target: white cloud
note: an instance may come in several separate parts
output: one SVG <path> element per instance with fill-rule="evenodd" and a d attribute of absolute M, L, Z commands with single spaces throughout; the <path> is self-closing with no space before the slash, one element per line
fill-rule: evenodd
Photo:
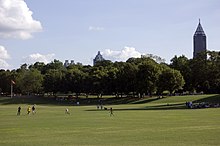
<path fill-rule="evenodd" d="M 10 66 L 9 65 L 5 60 L 1 59 L 0 60 L 0 69 L 6 69 Z"/>
<path fill-rule="evenodd" d="M 136 50 L 135 48 L 131 47 L 123 47 L 125 48 L 119 51 L 116 51 L 108 49 L 105 50 L 102 54 L 105 59 L 113 61 L 125 61 L 130 58 L 133 57 L 137 58 L 140 57 L 142 56 L 140 55 L 144 55 L 144 54 L 137 51 Z"/>
<path fill-rule="evenodd" d="M 46 64 L 52 61 L 53 59 L 54 61 L 54 58 L 55 54 L 48 54 L 44 55 L 37 53 L 36 54 L 32 54 L 28 56 L 23 58 L 23 62 L 28 64 L 32 64 L 36 62 L 44 62 Z"/>
<path fill-rule="evenodd" d="M 7 69 L 10 65 L 6 62 L 7 61 L 5 60 L 10 58 L 10 56 L 5 48 L 5 47 L 0 45 L 0 69 Z"/>
<path fill-rule="evenodd" d="M 130 58 L 134 57 L 135 58 L 140 58 L 142 56 L 149 57 L 159 63 L 164 62 L 165 62 L 165 59 L 162 58 L 156 55 L 150 54 L 141 53 L 137 51 L 134 47 L 123 47 L 125 48 L 119 51 L 116 51 L 108 49 L 104 50 L 104 52 L 102 52 L 103 57 L 107 60 L 110 60 L 114 62 L 115 61 L 121 61 L 125 62 L 126 61 Z"/>
<path fill-rule="evenodd" d="M 0 59 L 9 59 L 10 57 L 10 56 L 5 48 L 5 47 L 0 45 Z"/>
<path fill-rule="evenodd" d="M 89 26 L 88 30 L 91 31 L 103 31 L 105 29 L 103 27 L 99 27 Z"/>
<path fill-rule="evenodd" d="M 30 11 L 27 5 L 24 0 L 0 0 L 0 37 L 3 38 L 10 38 L 27 39 L 31 38 L 33 32 L 38 32 L 42 30 L 42 27 L 40 22 L 33 19 L 32 16 L 32 11 Z"/>

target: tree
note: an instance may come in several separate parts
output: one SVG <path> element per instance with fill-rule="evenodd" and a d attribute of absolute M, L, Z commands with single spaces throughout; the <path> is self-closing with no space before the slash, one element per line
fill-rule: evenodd
<path fill-rule="evenodd" d="M 48 93 L 49 92 L 53 94 L 55 94 L 60 91 L 62 86 L 61 82 L 64 76 L 64 74 L 61 70 L 51 69 L 50 70 L 49 69 L 45 75 L 44 74 L 44 79 L 43 83 L 44 91 Z"/>
<path fill-rule="evenodd" d="M 188 58 L 183 55 L 178 57 L 177 56 L 173 56 L 175 57 L 171 59 L 171 62 L 170 67 L 176 70 L 179 70 L 183 77 L 185 81 L 185 86 L 184 84 L 183 90 L 188 91 L 192 91 L 193 89 L 191 81 L 192 75 L 191 77 L 192 72 L 189 64 L 190 62 Z"/>
<path fill-rule="evenodd" d="M 69 91 L 75 92 L 77 97 L 78 97 L 78 96 L 82 91 L 86 91 L 83 88 L 84 80 L 86 75 L 82 70 L 81 66 L 73 65 L 72 67 L 71 65 L 71 69 L 70 67 L 67 72 L 65 77 L 66 81 L 67 89 L 69 89 Z"/>
<path fill-rule="evenodd" d="M 208 79 L 208 85 L 210 86 L 206 86 L 210 88 L 206 91 L 209 93 L 220 93 L 220 52 L 210 51 L 206 52 L 208 53 L 207 68 L 208 68 L 207 72 L 208 76 L 207 81 Z"/>
<path fill-rule="evenodd" d="M 9 95 L 10 91 L 10 86 L 12 78 L 11 77 L 11 72 L 9 70 L 5 71 L 6 70 L 0 70 L 0 91 L 1 89 L 0 93 L 1 95 L 1 92 L 6 93 L 8 93 Z"/>
<path fill-rule="evenodd" d="M 117 92 L 116 89 L 117 84 L 117 80 L 116 80 L 117 78 L 118 68 L 111 66 L 109 66 L 106 71 L 108 72 L 106 72 L 106 76 L 104 76 L 103 80 L 104 86 L 104 90 L 105 94 L 112 94 Z"/>
<path fill-rule="evenodd" d="M 158 64 L 154 61 L 152 59 L 148 59 L 150 60 L 145 61 L 141 64 L 138 66 L 137 79 L 138 86 L 138 90 L 142 95 L 142 93 L 146 93 L 150 94 L 150 95 L 156 91 L 156 84 L 160 73 L 160 69 Z"/>
<path fill-rule="evenodd" d="M 132 63 L 126 62 L 119 62 L 115 64 L 115 66 L 117 69 L 115 83 L 116 81 L 116 92 L 114 93 L 120 93 L 122 97 L 122 95 L 123 93 L 128 94 L 131 92 L 133 92 L 133 95 L 136 90 L 136 78 L 137 70 L 138 70 L 136 65 Z"/>
<path fill-rule="evenodd" d="M 104 79 L 103 81 L 104 77 L 108 76 L 107 75 L 107 70 L 105 70 L 105 68 L 101 66 L 97 67 L 96 66 L 94 67 L 93 68 L 90 73 L 91 80 L 93 84 L 92 85 L 92 92 L 98 94 L 103 94 L 105 85 L 104 83 Z"/>
<path fill-rule="evenodd" d="M 42 74 L 44 74 L 48 72 L 50 70 L 58 70 L 62 72 L 62 71 L 66 71 L 66 69 L 61 61 L 55 59 L 55 60 L 43 67 L 42 72 Z"/>
<path fill-rule="evenodd" d="M 175 91 L 179 90 L 180 88 L 181 90 L 185 83 L 185 82 L 182 75 L 181 75 L 180 71 L 175 70 L 173 69 L 167 68 L 162 71 L 163 72 L 159 75 L 158 86 L 157 84 L 158 88 L 158 91 L 162 92 L 161 93 L 166 90 L 168 90 L 170 93 L 171 94 Z"/>
<path fill-rule="evenodd" d="M 207 89 L 206 88 L 206 87 L 209 76 L 208 73 L 208 68 L 207 59 L 205 58 L 204 57 L 203 53 L 198 53 L 196 57 L 197 58 L 192 59 L 189 61 L 189 65 L 191 72 L 191 77 L 190 79 L 191 85 L 194 89 L 197 92 L 201 92 Z M 206 85 L 205 83 L 206 81 Z"/>
<path fill-rule="evenodd" d="M 41 71 L 39 71 L 35 69 L 29 69 L 31 70 L 27 70 L 21 71 L 19 72 L 16 80 L 16 84 L 20 90 L 21 92 L 21 93 L 25 94 L 34 93 L 41 93 L 43 88 L 42 87 L 43 77 L 40 72 Z"/>
<path fill-rule="evenodd" d="M 97 61 L 95 65 L 95 67 L 101 66 L 104 67 L 112 66 L 114 64 L 109 60 L 103 60 L 101 61 Z"/>
<path fill-rule="evenodd" d="M 33 69 L 31 68 L 39 70 L 41 73 L 45 73 L 45 68 L 46 70 L 45 64 L 42 62 L 35 62 L 34 64 L 29 66 L 29 69 Z"/>

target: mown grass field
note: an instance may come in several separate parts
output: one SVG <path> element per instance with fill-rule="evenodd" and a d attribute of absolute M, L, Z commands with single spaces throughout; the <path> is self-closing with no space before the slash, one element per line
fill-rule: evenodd
<path fill-rule="evenodd" d="M 142 99 L 129 104 L 115 105 L 105 105 L 105 107 L 113 107 L 114 111 L 114 116 L 110 116 L 109 111 L 103 110 L 97 110 L 95 105 L 83 106 L 77 106 L 57 104 L 54 102 L 48 103 L 47 99 L 44 104 L 43 100 L 39 102 L 35 99 L 32 103 L 36 103 L 36 109 L 37 113 L 34 115 L 27 115 L 26 112 L 28 105 L 32 106 L 31 99 L 11 99 L 4 97 L 0 97 L 0 145 L 3 146 L 55 146 L 90 145 L 108 146 L 113 145 L 119 146 L 124 145 L 141 145 L 158 146 L 162 145 L 169 146 L 187 146 L 191 145 L 196 146 L 220 145 L 220 108 L 192 109 L 186 109 L 184 105 L 185 101 L 196 101 L 200 102 L 205 101 L 219 102 L 220 95 L 195 95 L 193 96 L 184 96 L 168 97 L 161 99 L 152 98 Z M 22 108 L 22 112 L 20 116 L 16 115 L 19 104 Z M 65 108 L 68 108 L 71 114 L 69 115 L 65 114 Z"/>

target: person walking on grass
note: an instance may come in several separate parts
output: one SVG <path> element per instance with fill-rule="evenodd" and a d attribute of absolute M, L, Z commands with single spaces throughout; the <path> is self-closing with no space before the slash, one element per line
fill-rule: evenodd
<path fill-rule="evenodd" d="M 69 109 L 67 107 L 65 110 L 65 114 L 70 114 L 69 111 Z"/>
<path fill-rule="evenodd" d="M 32 107 L 32 114 L 33 114 L 37 113 L 35 111 L 36 109 L 34 104 Z"/>
<path fill-rule="evenodd" d="M 110 109 L 110 116 L 114 116 L 112 106 Z"/>
<path fill-rule="evenodd" d="M 18 108 L 17 115 L 20 115 L 21 111 L 21 107 L 19 106 Z"/>

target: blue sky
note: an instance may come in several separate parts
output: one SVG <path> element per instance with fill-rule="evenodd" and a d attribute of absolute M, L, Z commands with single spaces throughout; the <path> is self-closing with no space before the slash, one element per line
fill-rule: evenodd
<path fill-rule="evenodd" d="M 142 54 L 153 54 L 165 59 L 167 63 L 175 56 L 184 55 L 189 58 L 192 58 L 193 51 L 192 46 L 192 37 L 197 27 L 199 18 L 201 19 L 201 23 L 207 36 L 207 46 L 209 50 L 220 51 L 220 0 L 214 0 L 147 0 L 67 0 L 63 1 L 59 0 L 0 0 L 0 69 L 13 69 L 19 68 L 21 64 L 25 63 L 30 64 L 37 61 L 50 62 L 55 58 L 63 62 L 67 59 L 86 64 L 92 65 L 92 60 L 100 50 L 104 58 L 114 61 L 124 61 L 130 57 L 138 57 Z"/>

